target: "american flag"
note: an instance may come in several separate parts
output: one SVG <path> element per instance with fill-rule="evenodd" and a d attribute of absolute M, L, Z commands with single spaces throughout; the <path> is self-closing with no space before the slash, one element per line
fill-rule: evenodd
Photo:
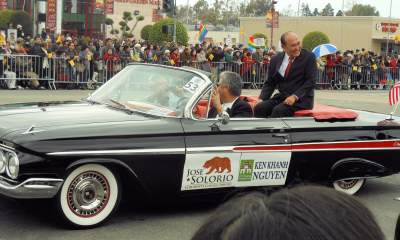
<path fill-rule="evenodd" d="M 400 89 L 400 82 L 397 82 L 390 90 L 389 97 L 389 101 L 391 106 L 395 105 L 399 101 Z"/>

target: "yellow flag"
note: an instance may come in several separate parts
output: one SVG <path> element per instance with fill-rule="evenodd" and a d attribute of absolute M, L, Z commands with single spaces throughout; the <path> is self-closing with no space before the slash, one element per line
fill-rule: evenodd
<path fill-rule="evenodd" d="M 214 57 L 214 55 L 212 54 L 210 54 L 209 57 L 210 60 L 212 61 Z"/>
<path fill-rule="evenodd" d="M 52 53 L 48 53 L 48 57 L 50 60 L 53 56 L 53 54 Z"/>
<path fill-rule="evenodd" d="M 175 63 L 173 59 L 171 59 L 170 63 L 171 61 L 171 65 L 175 65 Z"/>
<path fill-rule="evenodd" d="M 60 34 L 57 38 L 56 42 L 57 44 L 62 43 L 61 35 Z"/>
<path fill-rule="evenodd" d="M 5 36 L 4 35 L 0 33 L 0 46 L 7 44 L 6 43 Z"/>
<path fill-rule="evenodd" d="M 72 67 L 74 67 L 75 64 L 73 60 L 70 60 L 69 63 L 71 66 Z"/>

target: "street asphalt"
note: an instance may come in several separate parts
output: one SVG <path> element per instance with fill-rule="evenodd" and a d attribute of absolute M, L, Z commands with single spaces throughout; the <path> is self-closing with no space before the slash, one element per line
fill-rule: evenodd
<path fill-rule="evenodd" d="M 67 230 L 54 222 L 54 214 L 48 201 L 18 201 L 0 197 L 0 240 L 24 239 L 41 240 L 49 239 L 70 240 L 83 239 L 87 240 L 116 239 L 145 239 L 189 239 L 215 208 L 217 204 L 187 206 L 183 208 L 179 206 L 163 207 L 142 207 L 128 201 L 123 202 L 121 208 L 107 224 L 98 228 L 86 230 Z M 384 178 L 369 180 L 365 186 L 358 194 L 361 201 L 366 204 L 373 213 L 384 232 L 388 240 L 393 239 L 396 219 L 400 212 L 400 201 L 394 200 L 400 196 L 400 174 Z M 364 110 L 382 113 L 388 113 L 392 110 L 388 103 L 388 91 L 316 91 L 316 102 L 348 108 Z M 44 91 L 16 90 L 12 91 L 0 90 L 0 104 L 4 104 L 20 102 L 51 101 L 75 100 L 89 96 L 90 91 L 70 90 Z M 258 95 L 260 90 L 245 90 L 243 94 Z"/>

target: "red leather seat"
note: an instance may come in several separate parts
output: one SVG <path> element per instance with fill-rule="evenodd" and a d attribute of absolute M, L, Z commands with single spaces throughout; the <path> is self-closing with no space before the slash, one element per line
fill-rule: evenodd
<path fill-rule="evenodd" d="M 311 110 L 302 110 L 295 112 L 295 117 L 312 117 L 317 121 L 351 121 L 355 120 L 358 116 L 358 113 L 357 113 L 353 111 L 340 108 L 321 104 L 315 104 L 313 109 Z"/>

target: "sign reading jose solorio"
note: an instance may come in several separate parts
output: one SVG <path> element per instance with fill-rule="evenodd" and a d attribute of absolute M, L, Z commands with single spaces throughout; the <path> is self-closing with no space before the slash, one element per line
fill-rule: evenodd
<path fill-rule="evenodd" d="M 290 153 L 286 152 L 277 152 L 273 153 L 268 153 L 268 156 L 263 156 L 258 153 L 244 153 L 240 162 L 240 166 L 239 173 L 237 178 L 238 182 L 236 185 L 241 186 L 272 186 L 283 185 L 285 184 L 289 168 L 290 160 Z"/>
<path fill-rule="evenodd" d="M 191 190 L 213 188 L 233 187 L 235 185 L 238 167 L 236 166 L 240 159 L 240 153 L 227 153 L 220 155 L 215 153 L 213 154 L 201 153 L 199 154 L 188 154 L 186 158 L 183 174 L 181 190 Z"/>
<path fill-rule="evenodd" d="M 271 186 L 284 185 L 286 181 L 289 168 L 291 152 L 265 152 L 261 153 L 210 153 L 188 154 L 185 162 L 182 180 L 181 191 L 201 189 L 232 187 L 261 186 Z"/>

